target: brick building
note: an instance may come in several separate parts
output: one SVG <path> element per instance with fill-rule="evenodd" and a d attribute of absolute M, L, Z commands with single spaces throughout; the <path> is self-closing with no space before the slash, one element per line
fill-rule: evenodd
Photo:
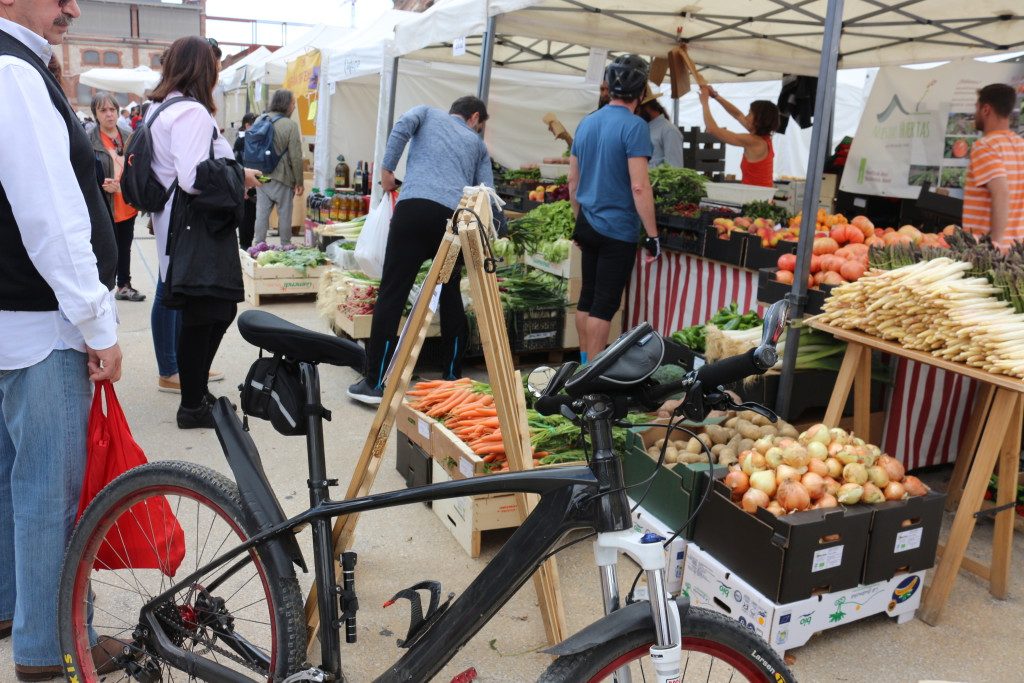
<path fill-rule="evenodd" d="M 64 89 L 75 106 L 83 110 L 88 107 L 95 90 L 79 83 L 79 74 L 94 68 L 132 68 L 143 65 L 159 71 L 159 57 L 175 39 L 187 35 L 205 35 L 205 0 L 183 0 L 181 4 L 164 3 L 159 0 L 78 0 L 83 15 L 74 22 L 62 46 L 56 52 L 62 63 Z M 142 95 L 125 93 L 117 97 L 123 104 Z"/>

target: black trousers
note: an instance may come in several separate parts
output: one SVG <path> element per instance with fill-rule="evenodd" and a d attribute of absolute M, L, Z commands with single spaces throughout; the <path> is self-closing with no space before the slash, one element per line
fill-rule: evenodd
<path fill-rule="evenodd" d="M 390 227 L 380 286 L 372 320 L 371 335 L 367 345 L 367 366 L 364 374 L 372 387 L 383 386 L 383 378 L 395 350 L 402 313 L 421 264 L 435 257 L 453 210 L 441 204 L 425 199 L 407 199 L 398 202 Z M 446 379 L 460 378 L 462 373 L 461 363 L 468 337 L 468 326 L 460 290 L 460 283 L 463 261 L 460 255 L 451 280 L 442 286 L 440 298 L 441 329 L 445 352 L 443 374 Z"/>
<path fill-rule="evenodd" d="M 114 230 L 117 249 L 117 267 L 116 284 L 118 288 L 130 285 L 131 281 L 130 271 L 131 251 L 134 233 L 135 216 L 131 218 L 114 224 Z"/>
<path fill-rule="evenodd" d="M 597 232 L 589 223 L 581 210 L 577 218 L 573 239 L 579 245 L 581 252 L 581 289 L 577 309 L 601 320 L 610 321 L 621 307 L 623 295 L 636 261 L 637 243 L 618 240 Z"/>
<path fill-rule="evenodd" d="M 244 205 L 244 211 L 243 218 L 238 228 L 239 244 L 242 249 L 246 249 L 252 246 L 255 231 L 256 211 L 255 191 L 249 191 L 253 194 L 251 200 L 248 195 Z"/>
<path fill-rule="evenodd" d="M 198 408 L 208 392 L 209 372 L 224 335 L 235 317 L 237 306 L 234 302 L 219 299 L 187 297 L 182 312 L 182 326 L 177 348 L 177 358 L 181 388 L 181 406 L 192 409 Z"/>

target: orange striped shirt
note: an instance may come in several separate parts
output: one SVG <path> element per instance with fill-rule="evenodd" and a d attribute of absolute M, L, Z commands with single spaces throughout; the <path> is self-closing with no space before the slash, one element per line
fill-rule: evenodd
<path fill-rule="evenodd" d="M 991 228 L 991 197 L 986 185 L 995 178 L 1004 177 L 1008 180 L 1010 206 L 1007 225 L 1002 246 L 1008 245 L 1010 241 L 1024 240 L 1024 139 L 1009 130 L 991 131 L 975 142 L 972 148 L 965 186 L 963 212 L 963 227 L 975 235 L 988 234 Z"/>

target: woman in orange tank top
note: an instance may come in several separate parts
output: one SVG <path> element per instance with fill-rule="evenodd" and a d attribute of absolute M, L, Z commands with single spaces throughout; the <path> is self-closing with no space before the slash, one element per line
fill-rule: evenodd
<path fill-rule="evenodd" d="M 779 110 L 774 103 L 764 100 L 753 101 L 749 113 L 745 115 L 736 107 L 720 96 L 709 86 L 702 86 L 700 90 L 700 98 L 707 132 L 722 142 L 743 148 L 743 155 L 740 166 L 743 184 L 773 187 L 774 163 L 774 152 L 772 142 L 772 134 L 779 128 Z M 711 114 L 709 101 L 712 97 L 748 131 L 744 133 L 734 133 L 719 126 Z"/>

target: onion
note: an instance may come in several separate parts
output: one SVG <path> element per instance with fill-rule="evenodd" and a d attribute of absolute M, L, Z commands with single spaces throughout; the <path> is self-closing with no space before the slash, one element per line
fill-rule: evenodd
<path fill-rule="evenodd" d="M 799 444 L 805 445 L 809 443 L 810 439 L 810 430 L 802 432 L 798 435 L 797 440 Z"/>
<path fill-rule="evenodd" d="M 881 450 L 876 446 L 868 443 L 867 447 L 869 451 L 876 459 L 882 455 Z"/>
<path fill-rule="evenodd" d="M 819 424 L 814 426 L 808 431 L 809 435 L 809 440 L 812 442 L 816 441 L 826 446 L 833 440 L 833 438 L 827 426 L 823 424 Z"/>
<path fill-rule="evenodd" d="M 863 495 L 863 486 L 853 483 L 848 483 L 842 485 L 836 495 L 837 501 L 845 505 L 849 505 L 859 503 Z"/>
<path fill-rule="evenodd" d="M 843 479 L 846 483 L 852 483 L 862 485 L 868 481 L 868 477 L 867 468 L 863 465 L 859 463 L 852 463 L 845 466 L 842 473 Z"/>
<path fill-rule="evenodd" d="M 834 443 L 846 444 L 849 443 L 850 435 L 844 430 L 840 428 L 832 428 L 830 431 L 830 441 Z"/>
<path fill-rule="evenodd" d="M 783 450 L 783 461 L 788 465 L 795 468 L 805 467 L 810 459 L 808 453 L 807 449 L 799 445 L 794 445 Z"/>
<path fill-rule="evenodd" d="M 810 458 L 814 459 L 823 460 L 828 457 L 828 447 L 820 442 L 814 441 L 809 443 L 806 450 Z"/>
<path fill-rule="evenodd" d="M 884 468 L 890 481 L 898 482 L 903 480 L 905 473 L 904 467 L 900 461 L 893 457 L 888 455 L 882 455 L 876 460 L 876 465 Z"/>
<path fill-rule="evenodd" d="M 775 499 L 786 511 L 796 511 L 805 510 L 810 507 L 810 496 L 807 490 L 800 482 L 787 480 L 781 483 L 776 494 Z"/>
<path fill-rule="evenodd" d="M 757 507 L 767 507 L 770 501 L 768 495 L 762 491 L 755 488 L 751 488 L 744 493 L 741 500 L 741 505 L 744 511 L 751 514 L 755 514 Z"/>
<path fill-rule="evenodd" d="M 808 464 L 808 470 L 822 477 L 829 475 L 829 469 L 824 460 L 812 458 Z"/>
<path fill-rule="evenodd" d="M 915 476 L 909 475 L 904 478 L 902 483 L 907 494 L 911 497 L 923 496 L 931 489 Z"/>
<path fill-rule="evenodd" d="M 845 447 L 845 443 L 836 442 L 832 442 L 828 447 L 828 453 L 829 457 L 836 457 L 839 452 L 843 451 Z"/>
<path fill-rule="evenodd" d="M 749 476 L 749 484 L 750 488 L 757 489 L 769 496 L 775 493 L 777 486 L 775 472 L 767 470 L 763 470 L 755 472 Z"/>
<path fill-rule="evenodd" d="M 825 462 L 828 469 L 828 475 L 837 480 L 842 474 L 843 465 L 837 458 L 828 458 Z"/>
<path fill-rule="evenodd" d="M 876 504 L 885 502 L 885 497 L 882 491 L 877 486 L 872 483 L 866 483 L 863 487 L 863 491 L 862 502 L 869 504 Z"/>
<path fill-rule="evenodd" d="M 868 478 L 870 482 L 880 489 L 884 489 L 889 484 L 889 478 L 885 469 L 877 465 L 875 465 L 868 468 Z"/>
<path fill-rule="evenodd" d="M 763 455 L 772 447 L 774 446 L 773 437 L 769 436 L 764 436 L 754 442 L 754 450 Z"/>
<path fill-rule="evenodd" d="M 767 464 L 769 468 L 774 469 L 778 467 L 783 461 L 783 450 L 779 447 L 773 447 L 768 449 L 764 456 Z"/>
<path fill-rule="evenodd" d="M 817 500 L 823 496 L 826 492 L 824 479 L 820 475 L 813 472 L 807 472 L 801 479 L 801 483 L 809 493 L 811 500 Z"/>
<path fill-rule="evenodd" d="M 740 470 L 734 470 L 727 473 L 724 479 L 724 483 L 732 492 L 731 496 L 734 501 L 739 500 L 742 496 L 749 488 L 749 480 L 748 475 Z"/>
<path fill-rule="evenodd" d="M 835 454 L 836 459 L 840 461 L 844 466 L 853 463 L 859 463 L 860 461 L 858 455 L 854 449 L 850 447 L 845 447 Z"/>
<path fill-rule="evenodd" d="M 825 476 L 823 479 L 825 485 L 826 495 L 830 495 L 834 496 L 837 494 L 840 487 L 840 483 L 830 476 Z"/>
<path fill-rule="evenodd" d="M 787 481 L 800 481 L 801 474 L 797 469 L 787 465 L 782 464 L 775 470 L 775 474 L 777 485 L 781 485 L 782 482 Z"/>
<path fill-rule="evenodd" d="M 904 500 L 907 496 L 904 486 L 900 482 L 892 481 L 885 487 L 883 493 L 887 501 Z"/>
<path fill-rule="evenodd" d="M 785 509 L 776 501 L 772 500 L 769 504 L 766 509 L 771 513 L 777 517 L 786 514 Z"/>
<path fill-rule="evenodd" d="M 740 456 L 740 463 L 742 471 L 749 476 L 755 472 L 766 469 L 766 462 L 764 456 L 755 451 L 750 450 L 743 452 Z"/>
<path fill-rule="evenodd" d="M 833 508 L 838 507 L 838 502 L 834 495 L 826 493 L 815 504 L 815 509 Z"/>
<path fill-rule="evenodd" d="M 789 437 L 780 437 L 775 440 L 775 446 L 784 449 L 790 446 L 795 445 L 799 445 L 797 441 Z"/>

